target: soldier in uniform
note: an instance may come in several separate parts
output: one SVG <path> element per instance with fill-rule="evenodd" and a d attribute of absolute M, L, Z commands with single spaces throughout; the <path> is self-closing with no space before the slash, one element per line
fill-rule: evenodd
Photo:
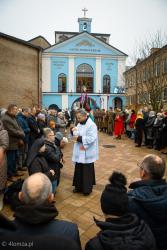
<path fill-rule="evenodd" d="M 114 130 L 114 124 L 115 114 L 111 106 L 108 112 L 108 131 L 107 131 L 109 135 L 112 135 Z"/>

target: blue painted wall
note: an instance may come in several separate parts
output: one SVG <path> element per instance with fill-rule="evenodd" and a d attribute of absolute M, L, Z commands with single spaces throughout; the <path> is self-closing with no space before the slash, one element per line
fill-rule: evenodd
<path fill-rule="evenodd" d="M 49 49 L 47 49 L 47 52 L 52 52 L 65 53 L 72 54 L 70 53 L 90 54 L 94 54 L 117 55 L 124 55 L 124 54 L 111 47 L 105 45 L 105 43 L 99 41 L 92 38 L 89 34 L 85 33 L 80 37 L 76 37 L 75 40 L 71 40 L 63 42 L 63 44 L 57 45 L 55 48 L 53 47 Z"/>
<path fill-rule="evenodd" d="M 110 93 L 113 93 L 114 92 L 114 88 L 116 84 L 117 86 L 118 76 L 118 62 L 117 60 L 109 59 L 102 59 L 101 62 L 101 88 L 103 92 L 103 76 L 105 75 L 109 75 L 110 77 Z"/>
<path fill-rule="evenodd" d="M 59 74 L 63 73 L 64 74 L 67 76 L 67 92 L 69 91 L 68 80 L 68 58 L 64 57 L 58 57 L 54 56 L 56 57 L 51 57 L 51 91 L 54 92 L 58 92 L 58 78 Z"/>
<path fill-rule="evenodd" d="M 58 108 L 62 108 L 62 96 L 60 95 L 54 94 L 48 95 L 50 94 L 43 94 L 42 103 L 42 107 L 47 107 L 51 104 L 56 104 L 60 107 Z M 120 96 L 116 95 L 114 96 L 110 96 L 109 100 L 108 101 L 108 109 L 111 105 L 114 109 L 114 100 L 116 97 L 120 97 L 118 98 L 122 99 L 123 107 L 124 108 L 126 104 L 126 101 L 125 96 Z M 71 109 L 71 107 L 74 101 L 80 97 L 80 95 L 68 95 L 68 107 L 66 107 Z M 100 96 L 92 95 L 88 96 L 93 99 L 96 103 L 97 106 L 102 108 L 103 106 L 100 101 Z"/>
<path fill-rule="evenodd" d="M 51 104 L 57 104 L 59 107 L 60 109 L 62 106 L 62 97 L 61 95 L 51 94 L 52 95 L 47 94 L 43 94 L 42 101 L 42 105 L 43 107 L 47 107 Z"/>

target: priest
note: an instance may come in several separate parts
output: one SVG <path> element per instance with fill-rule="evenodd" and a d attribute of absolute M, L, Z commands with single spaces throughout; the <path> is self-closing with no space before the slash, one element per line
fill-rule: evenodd
<path fill-rule="evenodd" d="M 73 138 L 75 142 L 74 145 L 72 159 L 75 165 L 75 168 L 73 180 L 73 186 L 75 187 L 73 191 L 75 193 L 83 193 L 84 195 L 88 195 L 92 192 L 93 186 L 94 184 L 95 186 L 95 176 L 94 163 L 98 158 L 98 140 L 97 127 L 95 123 L 93 122 L 84 109 L 82 109 L 77 111 L 76 116 L 78 123 L 78 125 L 72 129 Z"/>

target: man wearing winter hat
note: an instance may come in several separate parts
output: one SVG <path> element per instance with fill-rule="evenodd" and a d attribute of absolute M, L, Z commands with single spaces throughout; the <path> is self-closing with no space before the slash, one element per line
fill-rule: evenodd
<path fill-rule="evenodd" d="M 105 250 L 103 249 L 112 250 L 142 250 L 149 249 L 154 250 L 156 249 L 155 242 L 153 235 L 149 227 L 145 223 L 144 221 L 139 219 L 135 214 L 127 214 L 128 206 L 128 199 L 126 186 L 126 179 L 124 175 L 115 171 L 109 179 L 110 183 L 111 184 L 107 184 L 101 196 L 101 208 L 104 214 L 105 222 L 94 219 L 96 224 L 101 230 L 95 237 L 88 241 L 86 245 L 85 250 Z"/>

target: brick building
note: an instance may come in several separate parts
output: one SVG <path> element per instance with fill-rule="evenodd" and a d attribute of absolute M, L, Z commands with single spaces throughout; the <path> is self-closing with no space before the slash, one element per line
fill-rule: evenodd
<path fill-rule="evenodd" d="M 41 102 L 41 58 L 42 50 L 40 46 L 34 45 L 29 42 L 7 35 L 3 33 L 0 33 L 0 107 L 6 107 L 10 103 L 16 103 L 20 107 L 27 106 L 32 107 L 30 106 L 36 105 L 40 106 Z"/>
<path fill-rule="evenodd" d="M 124 74 L 125 78 L 126 98 L 126 105 L 137 110 L 141 107 L 146 106 L 153 107 L 157 111 L 161 108 L 167 109 L 167 45 L 166 45 L 160 49 L 156 48 L 151 49 L 151 52 L 149 56 L 143 60 L 138 60 L 135 66 L 127 70 Z"/>

